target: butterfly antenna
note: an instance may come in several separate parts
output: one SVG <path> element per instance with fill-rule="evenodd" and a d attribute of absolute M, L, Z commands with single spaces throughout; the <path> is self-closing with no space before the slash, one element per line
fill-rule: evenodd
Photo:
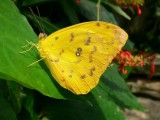
<path fill-rule="evenodd" d="M 45 33 L 44 27 L 42 23 L 42 19 L 41 18 L 39 22 L 41 26 L 41 28 L 43 33 Z M 36 7 L 38 14 L 39 18 L 41 16 L 37 5 Z"/>
<path fill-rule="evenodd" d="M 35 19 L 41 29 L 43 33 L 45 33 L 44 29 L 42 25 L 38 20 L 36 16 L 30 6 L 29 8 Z M 38 14 L 40 17 L 40 11 L 39 13 L 38 7 L 36 7 L 37 9 Z"/>
<path fill-rule="evenodd" d="M 98 0 L 97 7 L 97 21 L 101 20 L 100 19 L 100 6 L 101 0 Z"/>

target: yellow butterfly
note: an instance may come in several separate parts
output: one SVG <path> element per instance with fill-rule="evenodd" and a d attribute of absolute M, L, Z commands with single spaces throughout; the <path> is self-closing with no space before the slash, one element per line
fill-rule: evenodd
<path fill-rule="evenodd" d="M 86 94 L 92 90 L 98 83 L 99 79 L 106 69 L 109 64 L 116 55 L 121 49 L 127 41 L 128 37 L 127 33 L 119 27 L 115 25 L 106 22 L 98 21 L 89 21 L 91 22 L 86 22 L 71 26 L 57 31 L 48 36 L 42 32 L 39 36 L 40 40 L 36 46 L 39 52 L 41 57 L 45 62 L 54 78 L 62 87 L 67 89 L 76 94 Z"/>

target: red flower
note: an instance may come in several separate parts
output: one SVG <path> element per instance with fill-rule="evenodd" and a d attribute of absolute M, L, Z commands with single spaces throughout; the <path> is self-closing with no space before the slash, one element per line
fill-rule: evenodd
<path fill-rule="evenodd" d="M 143 6 L 144 2 L 144 0 L 114 0 L 113 3 L 126 9 L 130 8 L 131 7 L 136 10 L 137 10 L 138 15 L 141 15 L 142 14 L 142 10 L 141 10 L 140 6 Z"/>
<path fill-rule="evenodd" d="M 155 64 L 154 66 L 155 55 L 151 55 L 153 56 L 149 56 L 150 63 L 151 67 L 149 74 L 149 77 L 150 79 L 155 71 Z"/>
<path fill-rule="evenodd" d="M 142 11 L 139 5 L 137 5 L 137 9 L 138 15 L 141 15 L 142 13 Z"/>
<path fill-rule="evenodd" d="M 80 0 L 76 0 L 76 1 L 79 5 L 80 1 Z"/>
<path fill-rule="evenodd" d="M 138 66 L 142 67 L 146 65 L 148 62 L 149 59 L 151 65 L 151 69 L 149 75 L 149 77 L 153 77 L 152 76 L 155 71 L 155 67 L 154 63 L 155 57 L 154 55 L 150 55 L 144 52 L 143 52 L 140 54 L 138 54 L 134 56 L 128 51 L 121 50 L 120 53 L 118 53 L 114 60 L 115 62 L 119 64 L 119 66 L 118 70 L 122 72 L 122 74 L 125 74 L 123 75 L 127 74 L 126 66 L 134 67 Z"/>

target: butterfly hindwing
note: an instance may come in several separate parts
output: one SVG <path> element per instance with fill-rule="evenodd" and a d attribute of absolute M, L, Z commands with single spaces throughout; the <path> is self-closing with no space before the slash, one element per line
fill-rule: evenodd
<path fill-rule="evenodd" d="M 63 29 L 56 32 L 52 34 L 46 38 L 41 40 L 38 45 L 39 51 L 41 55 L 44 59 L 47 65 L 50 70 L 52 75 L 59 84 L 63 87 L 77 94 L 86 94 L 97 85 L 100 77 L 103 73 L 109 64 L 116 55 L 121 49 L 125 43 L 128 37 L 126 33 L 120 28 L 114 25 L 104 22 L 92 21 L 94 22 L 88 22 L 79 24 L 69 27 Z"/>

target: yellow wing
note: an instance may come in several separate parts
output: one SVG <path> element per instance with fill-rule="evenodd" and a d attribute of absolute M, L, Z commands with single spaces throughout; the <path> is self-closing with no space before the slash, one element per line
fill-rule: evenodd
<path fill-rule="evenodd" d="M 54 33 L 43 39 L 41 39 L 38 45 L 38 49 L 42 58 L 44 58 L 47 65 L 50 70 L 52 75 L 59 84 L 63 87 L 77 94 L 86 94 L 97 85 L 100 77 L 103 73 L 109 64 L 112 60 L 125 44 L 128 36 L 124 30 L 115 25 L 109 23 L 97 21 L 93 21 L 91 22 L 87 22 L 71 26 L 60 30 Z"/>

